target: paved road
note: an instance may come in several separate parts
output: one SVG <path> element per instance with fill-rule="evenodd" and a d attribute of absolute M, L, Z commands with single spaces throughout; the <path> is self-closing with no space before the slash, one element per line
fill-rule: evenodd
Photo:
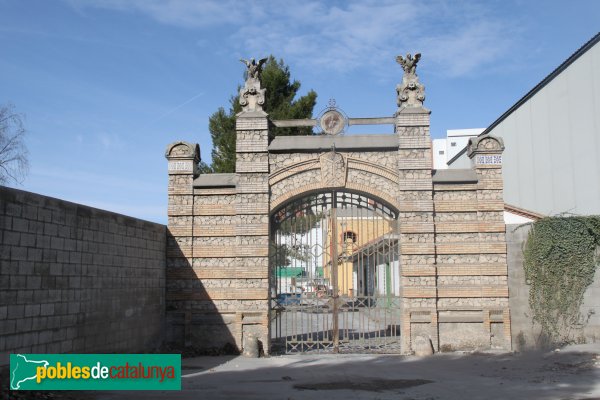
<path fill-rule="evenodd" d="M 238 357 L 203 357 L 184 359 L 183 364 L 183 391 L 170 393 L 150 392 L 97 392 L 97 398 L 103 400 L 138 399 L 315 399 L 404 399 L 408 400 L 453 399 L 600 399 L 600 344 L 569 347 L 558 352 L 513 354 L 439 354 L 424 358 L 387 355 L 300 355 L 253 359 Z"/>

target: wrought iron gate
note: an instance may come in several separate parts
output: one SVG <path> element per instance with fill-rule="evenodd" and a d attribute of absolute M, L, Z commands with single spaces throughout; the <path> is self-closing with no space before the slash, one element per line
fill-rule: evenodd
<path fill-rule="evenodd" d="M 400 352 L 400 271 L 397 223 L 397 213 L 380 202 L 360 194 L 343 191 L 328 191 L 307 196 L 289 203 L 274 212 L 271 218 L 270 270 L 271 274 L 271 337 L 273 352 L 302 352 L 313 351 L 336 352 Z"/>

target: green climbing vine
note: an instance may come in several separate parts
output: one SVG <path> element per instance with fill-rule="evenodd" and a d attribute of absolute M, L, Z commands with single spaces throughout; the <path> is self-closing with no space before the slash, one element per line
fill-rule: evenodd
<path fill-rule="evenodd" d="M 563 343 L 573 341 L 573 329 L 581 325 L 580 308 L 586 288 L 593 282 L 595 271 L 599 263 L 600 229 L 600 216 L 580 216 L 562 217 L 544 218 L 534 223 L 524 248 L 524 265 L 526 281 L 530 284 L 529 302 L 534 320 L 541 325 L 542 331 L 552 342 Z"/>

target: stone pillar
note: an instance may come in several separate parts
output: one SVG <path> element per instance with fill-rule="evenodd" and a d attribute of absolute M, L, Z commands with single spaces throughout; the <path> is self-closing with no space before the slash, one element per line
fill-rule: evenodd
<path fill-rule="evenodd" d="M 248 78 L 240 93 L 240 103 L 244 110 L 236 116 L 236 178 L 237 182 L 236 209 L 238 220 L 236 231 L 237 255 L 238 265 L 246 271 L 245 280 L 238 280 L 239 284 L 246 286 L 244 300 L 238 314 L 238 320 L 241 325 L 241 343 L 249 343 L 258 338 L 264 352 L 268 354 L 270 349 L 269 326 L 269 184 L 269 160 L 268 156 L 269 130 L 268 115 L 261 109 L 264 101 L 265 90 L 260 87 L 260 68 L 262 60 L 257 64 L 253 60 L 248 63 Z"/>
<path fill-rule="evenodd" d="M 502 165 L 502 154 L 504 150 L 504 144 L 501 138 L 490 135 L 483 135 L 469 140 L 467 151 L 472 163 L 472 167 L 476 172 L 478 178 L 477 191 L 477 217 L 480 222 L 479 240 L 481 251 L 480 260 L 482 265 L 493 265 L 499 271 L 497 276 L 489 276 L 490 281 L 481 288 L 482 292 L 488 299 L 487 304 L 484 308 L 484 325 L 490 330 L 491 342 L 492 347 L 502 347 L 511 350 L 510 317 L 508 298 L 506 244 L 505 231 L 497 232 L 487 229 L 487 225 L 496 224 L 504 224 L 504 211 Z"/>
<path fill-rule="evenodd" d="M 198 163 L 200 159 L 200 149 L 198 144 L 180 141 L 168 145 L 165 154 L 168 161 L 168 203 L 167 258 L 166 272 L 168 279 L 168 285 L 177 285 L 183 282 L 177 282 L 177 277 L 187 276 L 192 267 L 192 245 L 193 193 L 193 180 L 198 174 Z M 166 300 L 167 318 L 169 329 L 167 333 L 167 341 L 179 342 L 184 345 L 191 345 L 190 326 L 191 315 L 184 303 L 167 292 Z"/>
<path fill-rule="evenodd" d="M 243 285 L 247 285 L 246 298 L 253 301 L 243 302 L 245 306 L 240 312 L 242 338 L 241 342 L 245 344 L 248 336 L 258 337 L 265 352 L 269 352 L 269 276 L 268 272 L 269 238 L 269 191 L 268 178 L 269 174 L 268 151 L 268 120 L 265 112 L 243 112 L 237 115 L 236 128 L 237 133 L 236 150 L 236 173 L 237 181 L 236 212 L 239 218 L 236 232 L 238 264 L 246 270 L 254 272 L 244 281 L 238 281 Z"/>
<path fill-rule="evenodd" d="M 396 114 L 396 132 L 399 138 L 399 200 L 400 210 L 399 217 L 402 289 L 402 353 L 408 353 L 415 350 L 412 345 L 412 339 L 420 336 L 430 340 L 435 350 L 439 348 L 438 328 L 434 225 L 431 139 L 430 134 L 430 111 L 423 106 L 425 98 L 425 88 L 419 81 L 416 69 L 421 54 L 407 55 L 405 59 L 400 55 L 396 59 L 404 71 L 402 82 L 396 86 L 398 110 Z"/>
<path fill-rule="evenodd" d="M 422 107 L 408 108 L 400 109 L 396 116 L 396 131 L 399 137 L 399 200 L 400 209 L 399 218 L 402 288 L 402 352 L 407 353 L 414 350 L 411 345 L 411 339 L 420 336 L 430 339 L 436 351 L 438 347 L 438 340 L 436 298 L 436 278 L 434 232 L 432 168 L 431 142 L 429 127 L 429 119 L 430 111 Z"/>

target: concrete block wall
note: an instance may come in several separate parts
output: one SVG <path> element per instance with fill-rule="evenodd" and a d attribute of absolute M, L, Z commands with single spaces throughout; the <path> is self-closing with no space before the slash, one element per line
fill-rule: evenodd
<path fill-rule="evenodd" d="M 585 324 L 583 331 L 583 336 L 588 343 L 595 343 L 600 342 L 600 268 L 597 267 L 596 270 L 593 283 L 588 287 L 584 295 L 583 303 L 580 308 L 580 311 Z"/>
<path fill-rule="evenodd" d="M 0 366 L 8 364 L 9 353 L 98 353 L 147 351 L 160 343 L 163 334 L 165 299 L 165 226 L 37 194 L 0 186 Z"/>

